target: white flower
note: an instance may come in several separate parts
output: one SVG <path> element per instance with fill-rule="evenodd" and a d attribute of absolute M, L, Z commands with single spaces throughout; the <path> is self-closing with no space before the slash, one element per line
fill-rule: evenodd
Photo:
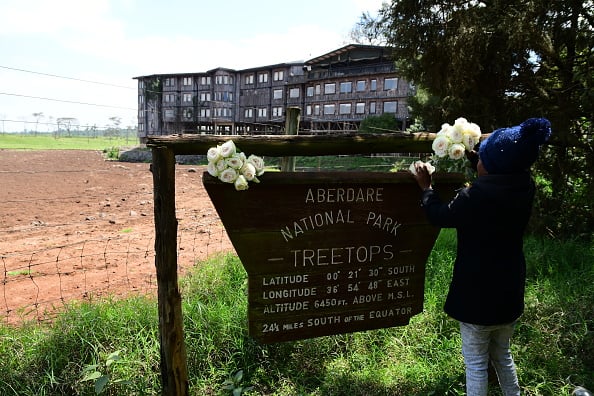
<path fill-rule="evenodd" d="M 476 124 L 468 122 L 466 118 L 460 117 L 455 120 L 454 125 L 443 123 L 432 144 L 433 153 L 432 157 L 436 166 L 448 172 L 463 172 L 466 166 L 465 151 L 469 151 L 473 150 L 477 143 L 480 141 L 481 135 L 480 127 Z"/>
<path fill-rule="evenodd" d="M 481 130 L 479 126 L 477 124 L 473 123 L 469 123 L 466 128 L 465 133 L 469 134 L 476 138 L 477 140 L 480 139 L 481 135 Z"/>
<path fill-rule="evenodd" d="M 460 117 L 456 119 L 454 123 L 454 127 L 459 126 L 463 126 L 468 124 L 468 123 L 467 119 L 463 117 Z"/>
<path fill-rule="evenodd" d="M 436 134 L 441 135 L 445 135 L 447 132 L 451 127 L 452 126 L 448 123 L 443 123 L 445 124 L 442 124 L 440 131 Z"/>
<path fill-rule="evenodd" d="M 465 149 L 469 151 L 473 150 L 473 149 L 478 142 L 478 138 L 471 134 L 464 134 L 463 136 L 462 143 L 465 147 Z"/>
<path fill-rule="evenodd" d="M 448 151 L 449 158 L 454 160 L 458 160 L 464 158 L 465 154 L 465 148 L 463 144 L 459 143 L 455 143 L 450 146 L 450 147 Z"/>
<path fill-rule="evenodd" d="M 258 156 L 254 155 L 250 155 L 247 159 L 247 162 L 251 164 L 255 167 L 257 177 L 263 174 L 264 172 L 264 162 L 262 158 Z"/>
<path fill-rule="evenodd" d="M 238 174 L 236 170 L 232 168 L 226 168 L 226 169 L 222 171 L 219 175 L 219 180 L 226 183 L 234 183 L 237 178 L 238 178 Z"/>
<path fill-rule="evenodd" d="M 226 169 L 227 167 L 227 165 L 225 159 L 221 158 L 215 163 L 215 167 L 218 173 L 220 173 Z"/>
<path fill-rule="evenodd" d="M 240 170 L 241 175 L 243 175 L 248 181 L 252 181 L 256 176 L 256 169 L 253 164 L 252 164 L 248 162 L 243 165 Z"/>
<path fill-rule="evenodd" d="M 236 154 L 236 147 L 233 141 L 229 140 L 220 146 L 221 154 L 224 158 L 228 158 L 231 157 Z"/>
<path fill-rule="evenodd" d="M 447 155 L 450 144 L 450 142 L 449 138 L 445 135 L 440 135 L 438 134 L 434 140 L 432 144 L 432 148 L 435 153 L 438 157 L 443 157 Z"/>
<path fill-rule="evenodd" d="M 235 181 L 234 183 L 235 189 L 239 191 L 243 190 L 247 190 L 249 186 L 248 185 L 248 181 L 243 175 L 239 175 Z"/>
<path fill-rule="evenodd" d="M 452 143 L 461 143 L 463 139 L 463 130 L 464 126 L 457 121 L 461 119 L 458 119 L 454 126 L 449 129 L 447 133 L 447 135 L 450 139 Z"/>
<path fill-rule="evenodd" d="M 220 172 L 217 169 L 215 163 L 211 162 L 209 162 L 207 166 L 207 169 L 208 173 L 214 177 L 218 177 Z"/>
<path fill-rule="evenodd" d="M 215 146 L 217 147 L 212 147 L 208 149 L 207 156 L 208 162 L 214 162 L 218 161 L 221 157 L 221 150 L 220 146 Z"/>
<path fill-rule="evenodd" d="M 239 155 L 235 155 L 233 156 L 225 159 L 225 162 L 228 167 L 235 169 L 239 169 L 243 166 L 243 162 Z"/>
<path fill-rule="evenodd" d="M 207 170 L 210 175 L 217 178 L 221 181 L 227 183 L 233 183 L 237 190 L 244 190 L 248 189 L 248 182 L 260 183 L 257 177 L 264 173 L 264 162 L 262 158 L 254 155 L 247 157 L 243 152 L 239 151 L 231 139 L 222 145 L 210 148 L 207 153 L 207 157 L 208 161 Z"/>

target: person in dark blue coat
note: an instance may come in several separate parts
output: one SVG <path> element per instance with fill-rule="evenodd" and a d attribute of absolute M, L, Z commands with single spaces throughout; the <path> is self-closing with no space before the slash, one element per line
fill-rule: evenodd
<path fill-rule="evenodd" d="M 489 360 L 496 370 L 499 383 L 504 395 L 521 395 L 515 366 L 510 349 L 510 341 L 516 322 L 523 312 L 526 268 L 523 246 L 523 237 L 532 209 L 535 192 L 535 185 L 530 173 L 530 167 L 536 161 L 542 145 L 549 139 L 551 132 L 550 122 L 543 118 L 531 118 L 519 125 L 495 130 L 479 147 L 477 169 L 478 177 L 470 186 L 461 190 L 450 202 L 444 203 L 431 185 L 431 176 L 425 164 L 417 164 L 415 178 L 422 191 L 421 202 L 430 223 L 440 227 L 457 229 L 457 253 L 450 285 L 444 309 L 449 316 L 459 321 L 462 340 L 462 353 L 465 361 L 467 396 L 487 396 Z"/>

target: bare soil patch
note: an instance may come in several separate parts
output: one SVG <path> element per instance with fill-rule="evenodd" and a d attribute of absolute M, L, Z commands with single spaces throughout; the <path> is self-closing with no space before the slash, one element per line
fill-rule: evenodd
<path fill-rule="evenodd" d="M 156 273 L 154 263 L 153 182 L 149 164 L 106 161 L 99 151 L 56 150 L 40 151 L 0 150 L 0 278 L 2 282 L 0 293 L 0 318 L 9 323 L 32 317 L 42 319 L 68 301 L 85 299 L 108 294 L 120 296 L 135 293 L 156 293 Z M 216 212 L 202 184 L 203 167 L 177 164 L 176 169 L 176 215 L 178 219 L 178 264 L 180 274 L 213 253 L 233 250 Z"/>

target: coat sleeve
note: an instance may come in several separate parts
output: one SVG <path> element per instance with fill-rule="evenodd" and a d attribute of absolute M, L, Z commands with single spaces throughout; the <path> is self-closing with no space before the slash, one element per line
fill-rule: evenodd
<path fill-rule="evenodd" d="M 430 223 L 436 226 L 444 228 L 455 228 L 465 223 L 470 213 L 469 207 L 470 207 L 469 197 L 467 188 L 460 190 L 454 198 L 448 203 L 444 203 L 439 196 L 438 192 L 432 189 L 425 190 L 422 195 L 421 204 Z"/>

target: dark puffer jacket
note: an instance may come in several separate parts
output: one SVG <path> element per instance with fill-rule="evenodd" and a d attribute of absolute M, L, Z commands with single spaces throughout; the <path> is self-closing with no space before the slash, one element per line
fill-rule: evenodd
<path fill-rule="evenodd" d="M 529 219 L 534 199 L 535 185 L 528 172 L 520 174 L 504 175 L 485 175 L 477 178 L 471 186 L 461 190 L 451 202 L 443 204 L 435 190 L 424 190 L 422 197 L 422 204 L 431 223 L 442 228 L 457 228 L 457 254 L 449 291 L 444 309 L 446 313 L 456 320 L 479 325 L 491 325 L 509 323 L 519 318 L 523 311 L 526 268 L 523 246 L 523 235 Z"/>

